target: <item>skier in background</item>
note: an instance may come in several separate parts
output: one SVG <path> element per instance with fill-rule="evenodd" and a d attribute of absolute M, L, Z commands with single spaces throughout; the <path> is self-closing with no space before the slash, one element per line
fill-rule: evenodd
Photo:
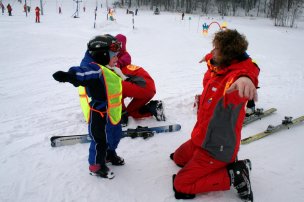
<path fill-rule="evenodd" d="M 40 8 L 37 6 L 35 9 L 35 17 L 36 15 L 35 20 L 36 23 L 40 23 Z"/>
<path fill-rule="evenodd" d="M 139 66 L 133 65 L 131 63 L 131 55 L 127 52 L 126 47 L 127 37 L 119 33 L 116 37 L 118 41 L 122 43 L 122 47 L 118 55 L 118 59 L 117 66 L 121 71 L 123 75 L 123 83 L 122 81 L 123 89 L 123 100 L 129 96 L 132 100 L 126 107 L 124 101 L 123 101 L 122 125 L 125 126 L 128 124 L 128 117 L 130 116 L 136 119 L 148 117 L 153 116 L 159 121 L 165 121 L 165 117 L 164 112 L 163 105 L 162 101 L 158 100 L 150 100 L 155 96 L 156 92 L 155 84 L 153 79 L 145 69 Z"/>
<path fill-rule="evenodd" d="M 13 10 L 10 4 L 7 5 L 8 15 L 11 16 L 12 16 L 12 10 Z"/>
<path fill-rule="evenodd" d="M 235 188 L 243 201 L 253 201 L 253 196 L 249 176 L 249 172 L 251 165 L 250 160 L 237 160 L 241 137 L 241 132 L 242 126 L 245 116 L 245 106 L 248 100 L 257 99 L 256 90 L 258 83 L 258 78 L 259 70 L 252 60 L 246 53 L 248 43 L 244 35 L 239 34 L 236 30 L 226 30 L 217 32 L 213 40 L 213 50 L 204 57 L 208 68 L 204 76 L 203 83 L 204 89 L 201 96 L 200 105 L 196 123 L 193 129 L 190 140 L 186 141 L 169 156 L 176 164 L 183 168 L 175 175 L 173 175 L 173 188 L 176 199 L 191 199 L 195 197 L 195 194 L 216 191 L 229 190 L 232 184 Z"/>
<path fill-rule="evenodd" d="M 105 66 L 113 67 L 118 60 L 117 55 L 120 49 L 120 45 L 114 37 L 110 35 L 103 35 L 95 37 L 89 41 L 87 50 L 80 66 L 71 67 L 68 72 L 59 71 L 53 74 L 53 78 L 60 82 L 68 82 L 72 84 L 76 87 L 80 86 L 84 86 L 88 95 L 92 99 L 89 103 L 90 107 L 90 115 L 88 128 L 89 134 L 92 139 L 89 150 L 89 169 L 93 175 L 97 175 L 104 178 L 114 178 L 114 173 L 110 171 L 105 162 L 110 162 L 114 165 L 125 165 L 124 159 L 118 156 L 115 151 L 120 141 L 122 130 L 120 122 L 122 108 L 121 104 L 122 92 L 121 78 Z"/>
<path fill-rule="evenodd" d="M 2 11 L 2 15 L 4 15 L 5 9 L 5 7 L 1 1 L 0 4 Z"/>

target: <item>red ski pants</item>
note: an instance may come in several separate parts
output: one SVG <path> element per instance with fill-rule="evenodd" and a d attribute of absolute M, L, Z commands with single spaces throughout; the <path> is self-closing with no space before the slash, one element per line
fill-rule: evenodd
<path fill-rule="evenodd" d="M 36 14 L 35 22 L 38 23 L 36 22 L 40 23 L 40 15 L 38 14 L 39 15 Z"/>
<path fill-rule="evenodd" d="M 174 182 L 174 186 L 177 191 L 183 193 L 190 194 L 194 194 L 208 192 L 212 191 L 229 190 L 230 188 L 230 178 L 227 169 L 226 170 L 227 163 L 219 161 L 213 158 L 203 149 L 193 144 L 190 139 L 179 147 L 174 153 L 174 162 L 179 165 L 184 167 L 177 173 Z"/>
<path fill-rule="evenodd" d="M 127 97 L 133 98 L 132 99 L 130 103 L 129 103 L 127 107 L 125 105 L 123 101 L 123 110 L 126 110 L 131 117 L 136 118 L 142 118 L 152 116 L 152 114 L 150 113 L 143 114 L 139 113 L 139 109 L 149 102 L 153 97 L 156 93 L 155 87 L 151 87 L 147 86 L 145 88 L 137 85 L 133 83 L 125 81 L 122 82 L 123 92 L 123 100 Z"/>

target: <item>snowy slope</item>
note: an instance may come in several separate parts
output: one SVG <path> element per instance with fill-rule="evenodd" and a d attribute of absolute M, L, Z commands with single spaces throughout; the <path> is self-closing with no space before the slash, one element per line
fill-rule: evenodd
<path fill-rule="evenodd" d="M 80 18 L 71 18 L 76 8 L 73 1 L 45 1 L 44 12 L 40 24 L 34 23 L 34 15 L 32 11 L 26 19 L 21 6 L 17 1 L 2 1 L 6 4 L 10 2 L 13 6 L 13 16 L 0 15 L 0 94 L 1 102 L 0 127 L 0 202 L 12 202 L 103 201 L 150 202 L 175 201 L 172 189 L 171 176 L 179 170 L 169 159 L 169 154 L 189 138 L 196 119 L 193 107 L 194 95 L 202 91 L 201 82 L 206 66 L 198 62 L 204 54 L 211 50 L 212 34 L 219 29 L 215 26 L 211 28 L 208 37 L 201 34 L 201 24 L 216 21 L 222 23 L 225 19 L 229 28 L 236 29 L 247 36 L 250 45 L 248 53 L 257 61 L 261 68 L 258 107 L 275 107 L 279 110 L 273 115 L 243 128 L 243 138 L 266 129 L 269 124 L 279 123 L 285 115 L 296 117 L 304 114 L 302 104 L 304 96 L 304 65 L 302 48 L 304 44 L 304 24 L 299 21 L 297 29 L 274 27 L 270 19 L 228 17 L 223 20 L 215 16 L 211 18 L 186 15 L 186 20 L 182 21 L 180 14 L 162 12 L 159 16 L 153 15 L 151 11 L 139 11 L 139 15 L 135 17 L 135 30 L 132 29 L 132 15 L 125 15 L 125 10 L 116 10 L 116 22 L 106 21 L 105 10 L 98 10 L 97 21 L 97 28 L 93 30 L 95 1 L 84 1 L 86 5 L 86 12 L 80 11 Z M 70 67 L 79 64 L 85 51 L 88 40 L 95 35 L 108 33 L 113 34 L 124 33 L 128 38 L 127 47 L 135 64 L 144 67 L 153 77 L 156 83 L 157 91 L 155 98 L 164 100 L 168 123 L 179 123 L 183 126 L 181 132 L 159 135 L 147 140 L 123 138 L 117 151 L 126 161 L 126 165 L 121 167 L 111 167 L 117 176 L 112 180 L 101 179 L 89 175 L 87 159 L 89 145 L 85 144 L 56 148 L 50 148 L 49 138 L 54 135 L 82 134 L 88 132 L 80 109 L 77 90 L 72 85 L 59 83 L 53 80 L 51 75 L 58 70 L 66 70 Z M 293 128 L 248 145 L 241 146 L 239 158 L 251 158 L 253 165 L 251 178 L 255 201 L 262 202 L 275 201 L 279 202 L 303 200 L 304 183 L 303 163 L 304 151 L 302 147 L 304 124 Z M 231 191 L 200 194 L 193 201 L 233 202 L 240 201 L 232 188 Z M 130 120 L 130 128 L 139 125 L 154 126 L 160 124 L 154 118 L 143 120 Z M 58 15 L 56 7 L 62 5 L 63 15 Z M 39 4 L 38 0 L 31 1 L 32 9 Z"/>

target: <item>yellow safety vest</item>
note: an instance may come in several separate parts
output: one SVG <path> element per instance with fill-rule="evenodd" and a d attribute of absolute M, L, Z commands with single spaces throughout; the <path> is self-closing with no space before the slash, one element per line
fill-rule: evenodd
<path fill-rule="evenodd" d="M 83 113 L 85 120 L 88 124 L 89 121 L 90 113 L 90 108 L 89 103 L 91 100 L 88 96 L 86 92 L 85 87 L 81 86 L 79 86 L 78 89 L 78 91 L 80 99 L 80 103 Z"/>
<path fill-rule="evenodd" d="M 113 72 L 107 68 L 101 65 L 97 64 L 101 69 L 103 78 L 104 78 L 107 97 L 107 112 L 110 120 L 113 125 L 115 125 L 119 123 L 121 119 L 122 105 L 122 82 L 121 78 Z M 89 99 L 90 99 L 87 95 L 84 87 L 80 86 L 78 88 L 80 99 L 80 101 L 84 116 L 86 121 L 88 122 L 90 117 L 90 109 L 94 111 L 98 111 L 96 110 L 91 108 L 89 104 Z M 102 112 L 100 112 L 101 114 L 102 116 Z"/>

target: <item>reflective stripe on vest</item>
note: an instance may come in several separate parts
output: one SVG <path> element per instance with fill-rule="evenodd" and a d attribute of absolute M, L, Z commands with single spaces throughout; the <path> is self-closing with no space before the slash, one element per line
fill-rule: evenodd
<path fill-rule="evenodd" d="M 122 97 L 122 81 L 120 77 L 113 72 L 107 68 L 101 65 L 97 64 L 101 69 L 103 73 L 103 78 L 104 78 L 107 96 L 108 107 L 107 110 L 108 115 L 112 124 L 115 125 L 119 123 L 121 119 L 122 107 L 122 101 L 121 103 Z"/>
<path fill-rule="evenodd" d="M 90 115 L 90 108 L 89 103 L 91 100 L 88 96 L 86 92 L 85 87 L 81 86 L 79 86 L 78 89 L 78 91 L 80 99 L 80 103 L 83 113 L 85 120 L 88 124 L 89 121 Z"/>

